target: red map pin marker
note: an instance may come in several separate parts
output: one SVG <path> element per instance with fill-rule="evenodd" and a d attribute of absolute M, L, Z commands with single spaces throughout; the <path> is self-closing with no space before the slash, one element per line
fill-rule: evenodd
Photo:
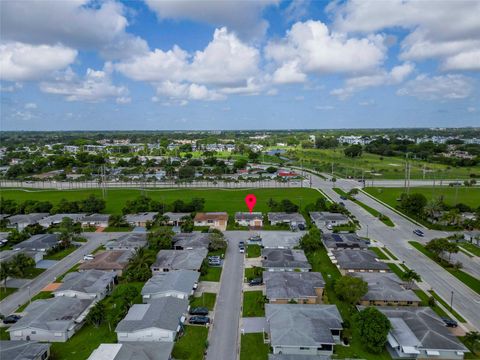
<path fill-rule="evenodd" d="M 251 194 L 248 194 L 245 198 L 245 202 L 247 206 L 249 209 L 250 213 L 252 212 L 254 208 L 256 203 L 256 199 L 255 195 Z"/>

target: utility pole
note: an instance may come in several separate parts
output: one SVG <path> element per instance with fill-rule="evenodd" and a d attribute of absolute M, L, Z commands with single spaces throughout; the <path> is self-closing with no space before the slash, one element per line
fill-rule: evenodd
<path fill-rule="evenodd" d="M 404 182 L 404 192 L 406 192 L 407 186 L 407 182 L 408 166 L 408 153 L 406 153 L 405 167 Z"/>

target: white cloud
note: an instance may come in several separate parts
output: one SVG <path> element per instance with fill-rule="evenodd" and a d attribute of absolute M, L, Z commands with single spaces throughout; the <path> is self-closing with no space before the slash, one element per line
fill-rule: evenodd
<path fill-rule="evenodd" d="M 469 53 L 480 48 L 480 23 L 478 19 L 480 12 L 480 2 L 467 0 L 447 1 L 427 1 L 395 0 L 384 1 L 366 0 L 352 0 L 342 3 L 338 2 L 329 6 L 329 10 L 335 17 L 335 28 L 347 32 L 362 32 L 369 33 L 385 29 L 398 27 L 412 31 L 401 43 L 401 60 L 421 60 L 429 58 L 439 58 L 446 63 L 442 66 L 446 69 L 475 70 L 480 69 L 480 62 L 473 63 L 467 59 L 463 52 Z M 449 58 L 460 56 L 459 61 Z M 470 66 L 465 66 L 467 60 Z"/>
<path fill-rule="evenodd" d="M 35 103 L 26 103 L 24 107 L 26 109 L 35 109 L 37 108 L 37 104 Z"/>
<path fill-rule="evenodd" d="M 358 104 L 358 105 L 363 106 L 370 106 L 375 105 L 375 101 L 373 100 L 366 100 L 364 101 L 360 101 Z"/>
<path fill-rule="evenodd" d="M 273 75 L 273 82 L 279 84 L 297 83 L 301 83 L 306 81 L 307 76 L 299 70 L 299 65 L 297 61 L 291 61 L 284 64 L 280 67 L 276 69 Z"/>
<path fill-rule="evenodd" d="M 444 62 L 442 66 L 443 70 L 480 70 L 480 51 L 478 48 L 477 50 L 467 51 L 447 58 Z M 479 44 L 480 47 L 480 41 Z"/>
<path fill-rule="evenodd" d="M 467 110 L 469 113 L 473 113 L 476 112 L 476 108 L 474 107 L 468 107 Z"/>
<path fill-rule="evenodd" d="M 39 45 L 47 44 L 53 46 L 60 43 L 66 46 L 79 49 L 94 50 L 99 50 L 104 57 L 111 58 L 123 57 L 148 51 L 148 44 L 143 40 L 126 32 L 128 21 L 124 14 L 125 8 L 121 3 L 109 0 L 93 7 L 90 0 L 70 0 L 66 1 L 44 0 L 41 1 L 2 1 L 2 9 L 0 16 L 2 39 Z"/>
<path fill-rule="evenodd" d="M 116 99 L 116 103 L 119 104 L 127 104 L 131 103 L 131 97 L 125 96 L 121 96 Z"/>
<path fill-rule="evenodd" d="M 270 41 L 265 50 L 266 57 L 279 64 L 280 68 L 293 63 L 297 64 L 297 73 L 306 73 L 310 72 L 321 73 L 362 73 L 371 71 L 381 65 L 385 57 L 386 49 L 383 44 L 384 38 L 380 35 L 361 38 L 350 38 L 343 34 L 330 32 L 327 26 L 321 21 L 296 22 L 287 33 L 285 38 L 279 41 Z"/>
<path fill-rule="evenodd" d="M 155 101 L 159 101 L 158 96 L 165 96 L 171 99 L 178 99 L 201 100 L 220 100 L 224 98 L 224 96 L 214 91 L 209 90 L 208 88 L 202 85 L 194 84 L 178 83 L 167 80 L 159 85 L 156 90 L 157 94 Z"/>
<path fill-rule="evenodd" d="M 285 8 L 284 13 L 284 15 L 287 21 L 290 22 L 302 20 L 304 18 L 308 15 L 308 8 L 311 2 L 311 0 L 292 0 L 289 5 Z"/>
<path fill-rule="evenodd" d="M 36 80 L 48 75 L 54 71 L 63 69 L 74 61 L 77 54 L 76 50 L 60 45 L 48 46 L 50 45 L 31 45 L 18 42 L 10 42 L 0 44 L 0 79 L 11 81 L 19 81 Z"/>
<path fill-rule="evenodd" d="M 404 96 L 413 96 L 422 99 L 431 100 L 444 99 L 451 100 L 467 98 L 473 92 L 473 87 L 471 79 L 465 76 L 450 74 L 439 76 L 430 77 L 427 75 L 423 74 L 418 76 L 414 79 L 407 82 L 404 87 L 398 90 L 397 94 Z"/>
<path fill-rule="evenodd" d="M 128 89 L 123 86 L 116 86 L 111 82 L 109 65 L 107 64 L 103 71 L 98 71 L 88 68 L 84 79 L 80 78 L 69 69 L 59 75 L 52 81 L 47 81 L 40 83 L 40 90 L 46 93 L 65 96 L 67 101 L 74 101 L 99 102 L 106 100 L 108 98 L 115 98 L 118 103 L 124 103 L 127 101 Z"/>
<path fill-rule="evenodd" d="M 245 39 L 259 38 L 263 36 L 268 26 L 268 22 L 261 17 L 263 10 L 269 6 L 278 4 L 280 0 L 259 0 L 249 1 L 227 0 L 208 1 L 188 0 L 145 0 L 149 8 L 154 11 L 159 19 L 166 19 L 191 20 L 199 22 L 211 24 L 217 27 L 226 26 L 234 31 L 241 37 Z"/>
<path fill-rule="evenodd" d="M 14 92 L 19 89 L 23 88 L 23 85 L 20 83 L 17 82 L 11 85 L 7 85 L 7 86 L 0 84 L 0 92 Z"/>

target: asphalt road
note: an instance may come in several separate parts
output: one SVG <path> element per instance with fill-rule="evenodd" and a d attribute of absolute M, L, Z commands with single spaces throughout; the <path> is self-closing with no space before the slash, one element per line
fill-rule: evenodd
<path fill-rule="evenodd" d="M 241 309 L 244 254 L 239 253 L 238 243 L 241 239 L 245 241 L 248 236 L 248 232 L 242 232 L 228 231 L 224 233 L 228 241 L 228 246 L 223 267 L 221 279 L 220 290 L 217 296 L 215 311 L 215 317 L 209 340 L 209 347 L 207 353 L 207 360 L 236 360 L 239 349 L 239 325 Z"/>
<path fill-rule="evenodd" d="M 67 256 L 35 278 L 30 282 L 0 302 L 0 313 L 6 315 L 10 314 L 20 306 L 27 302 L 32 297 L 39 293 L 44 287 L 66 272 L 78 262 L 83 259 L 83 256 L 92 252 L 97 248 L 116 236 L 118 236 L 118 233 L 84 233 L 82 235 L 88 239 L 87 243 L 80 247 L 75 251 Z"/>
<path fill-rule="evenodd" d="M 335 201 L 343 201 L 350 212 L 360 221 L 362 228 L 358 233 L 363 236 L 367 236 L 382 243 L 410 268 L 416 271 L 427 284 L 448 303 L 450 303 L 453 290 L 453 308 L 471 323 L 473 327 L 480 330 L 480 296 L 455 277 L 410 245 L 408 241 L 414 240 L 425 243 L 433 238 L 445 236 L 446 232 L 422 229 L 425 234 L 425 238 L 420 238 L 413 235 L 413 230 L 419 227 L 394 211 L 366 195 L 360 192 L 356 197 L 358 200 L 388 216 L 395 224 L 395 228 L 390 228 L 374 217 L 365 210 L 353 202 L 341 200 L 338 194 L 332 190 L 332 183 L 315 176 L 312 179 L 312 185 L 319 188 Z M 339 187 L 346 191 L 354 187 L 358 187 L 359 183 L 354 181 L 340 179 L 335 183 L 335 187 Z M 462 261 L 471 261 L 468 267 L 475 266 L 472 260 L 463 256 Z"/>

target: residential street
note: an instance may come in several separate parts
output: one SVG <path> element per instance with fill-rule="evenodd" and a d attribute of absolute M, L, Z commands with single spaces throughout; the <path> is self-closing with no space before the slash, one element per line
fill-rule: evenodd
<path fill-rule="evenodd" d="M 0 302 L 0 314 L 8 315 L 14 311 L 20 306 L 27 302 L 29 298 L 34 296 L 40 292 L 44 287 L 66 272 L 78 262 L 83 259 L 83 256 L 92 252 L 97 248 L 120 233 L 83 233 L 82 235 L 88 239 L 88 242 L 61 260 L 53 266 L 45 271 L 20 289 Z"/>
<path fill-rule="evenodd" d="M 238 244 L 240 240 L 247 240 L 249 232 L 244 232 L 226 231 L 225 235 L 228 242 L 228 246 L 223 267 L 221 279 L 220 290 L 217 296 L 215 311 L 215 317 L 209 338 L 209 346 L 207 354 L 207 360 L 236 360 L 239 349 L 239 322 L 241 314 L 242 287 L 243 277 L 243 268 L 244 254 L 239 253 Z"/>

